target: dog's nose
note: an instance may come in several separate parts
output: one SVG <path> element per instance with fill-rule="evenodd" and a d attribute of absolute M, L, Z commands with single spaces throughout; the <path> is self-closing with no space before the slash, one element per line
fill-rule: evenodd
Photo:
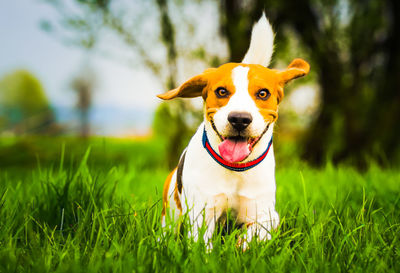
<path fill-rule="evenodd" d="M 252 117 L 250 113 L 244 112 L 231 112 L 228 116 L 228 120 L 233 127 L 238 131 L 241 131 L 247 128 L 252 121 Z"/>

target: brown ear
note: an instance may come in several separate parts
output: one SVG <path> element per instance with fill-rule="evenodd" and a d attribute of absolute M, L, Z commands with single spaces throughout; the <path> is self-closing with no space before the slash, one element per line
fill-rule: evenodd
<path fill-rule="evenodd" d="M 292 61 L 285 71 L 280 72 L 281 78 L 284 84 L 294 79 L 304 76 L 309 73 L 310 67 L 310 65 L 305 61 L 299 58 L 297 58 Z"/>
<path fill-rule="evenodd" d="M 216 69 L 214 68 L 210 68 L 212 69 L 208 69 L 201 74 L 193 77 L 185 82 L 180 86 L 165 93 L 156 96 L 164 100 L 169 100 L 173 99 L 177 97 L 187 98 L 191 98 L 201 96 L 203 95 L 203 89 L 207 86 L 210 73 L 214 71 Z"/>

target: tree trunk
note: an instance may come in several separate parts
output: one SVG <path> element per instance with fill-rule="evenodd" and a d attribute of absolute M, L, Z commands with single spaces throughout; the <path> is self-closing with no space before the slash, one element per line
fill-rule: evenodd
<path fill-rule="evenodd" d="M 371 130 L 369 137 L 369 142 L 371 146 L 380 148 L 382 162 L 389 164 L 399 156 L 400 142 L 400 127 L 399 123 L 400 119 L 400 34 L 400 2 L 397 0 L 387 0 L 387 10 L 392 24 L 388 30 L 388 36 L 385 51 L 387 52 L 386 59 L 386 66 L 381 81 L 378 86 L 377 97 L 372 106 L 368 118 L 370 122 Z"/>

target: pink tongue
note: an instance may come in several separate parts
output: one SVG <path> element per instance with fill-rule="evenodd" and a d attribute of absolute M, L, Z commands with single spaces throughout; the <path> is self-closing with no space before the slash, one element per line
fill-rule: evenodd
<path fill-rule="evenodd" d="M 227 161 L 231 163 L 238 162 L 244 160 L 250 153 L 250 151 L 248 147 L 247 141 L 240 141 L 228 139 L 225 139 L 218 147 L 219 151 L 222 157 Z"/>

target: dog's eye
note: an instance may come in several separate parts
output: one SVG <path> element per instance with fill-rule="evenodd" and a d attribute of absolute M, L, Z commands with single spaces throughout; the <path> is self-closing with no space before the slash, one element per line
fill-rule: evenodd
<path fill-rule="evenodd" d="M 258 91 L 256 95 L 257 95 L 257 97 L 263 100 L 267 100 L 270 96 L 271 95 L 268 89 L 262 89 Z"/>
<path fill-rule="evenodd" d="M 228 96 L 229 94 L 229 93 L 225 88 L 221 87 L 220 87 L 216 89 L 215 92 L 218 98 L 224 98 Z"/>

